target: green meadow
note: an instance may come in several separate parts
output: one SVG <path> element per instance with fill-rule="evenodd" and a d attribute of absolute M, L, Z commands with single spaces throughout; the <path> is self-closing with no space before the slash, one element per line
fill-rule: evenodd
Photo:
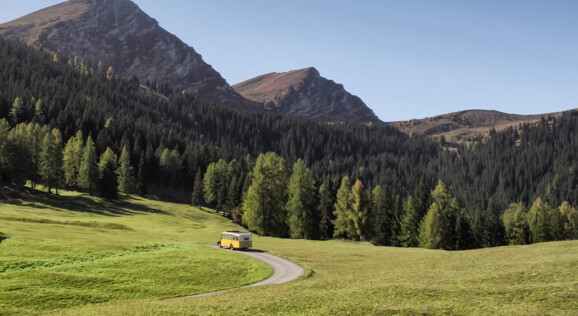
<path fill-rule="evenodd" d="M 177 297 L 237 287 L 266 279 L 272 272 L 269 267 L 249 257 L 234 252 L 203 247 L 202 244 L 215 244 L 221 231 L 238 228 L 228 220 L 209 210 L 134 196 L 123 196 L 119 201 L 110 201 L 72 192 L 62 192 L 59 197 L 42 193 L 27 194 L 0 203 L 0 231 L 11 237 L 0 244 L 0 314 L 133 315 L 386 315 L 394 314 L 573 315 L 578 314 L 578 241 L 558 242 L 454 252 L 432 250 L 377 247 L 366 244 L 342 241 L 309 241 L 254 237 L 254 247 L 293 261 L 305 268 L 305 276 L 286 284 L 244 288 L 196 298 Z"/>

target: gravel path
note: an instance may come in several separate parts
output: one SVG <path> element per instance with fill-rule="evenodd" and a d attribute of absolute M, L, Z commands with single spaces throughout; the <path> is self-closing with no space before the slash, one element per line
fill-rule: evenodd
<path fill-rule="evenodd" d="M 248 250 L 244 251 L 234 251 L 237 253 L 250 256 L 271 266 L 274 270 L 273 276 L 263 281 L 241 287 L 240 288 L 286 283 L 299 277 L 304 274 L 304 269 L 296 264 L 289 261 L 267 253 L 256 250 Z M 190 298 L 210 295 L 227 291 L 234 290 L 232 289 L 225 290 L 188 296 L 180 297 L 183 298 Z M 207 245 L 205 246 L 219 249 L 219 247 Z M 226 252 L 231 250 L 222 250 Z"/>

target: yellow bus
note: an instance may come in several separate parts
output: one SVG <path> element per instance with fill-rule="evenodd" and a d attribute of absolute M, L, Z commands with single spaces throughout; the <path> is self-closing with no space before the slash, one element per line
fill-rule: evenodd
<path fill-rule="evenodd" d="M 225 247 L 223 248 L 228 248 L 232 250 L 235 249 L 247 249 L 252 247 L 252 235 L 249 233 L 237 231 L 227 231 L 222 233 L 221 237 L 217 244 L 220 248 Z"/>

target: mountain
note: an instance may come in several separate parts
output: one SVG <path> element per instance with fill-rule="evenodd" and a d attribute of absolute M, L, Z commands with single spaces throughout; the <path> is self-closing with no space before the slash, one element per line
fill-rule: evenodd
<path fill-rule="evenodd" d="M 137 77 L 141 83 L 165 83 L 171 88 L 184 89 L 207 102 L 214 102 L 250 110 L 263 109 L 260 104 L 247 100 L 234 91 L 221 75 L 205 62 L 195 50 L 159 26 L 158 22 L 146 14 L 130 0 L 71 0 L 60 4 L 40 10 L 13 21 L 0 25 L 0 35 L 8 39 L 20 39 L 35 47 L 45 49 L 53 53 L 66 56 L 78 56 L 80 60 L 91 61 L 95 63 L 102 62 L 105 67 L 112 66 L 116 73 L 126 77 Z"/>
<path fill-rule="evenodd" d="M 422 119 L 415 119 L 408 121 L 404 121 L 392 122 L 391 124 L 407 134 L 416 134 L 436 137 L 443 136 L 449 141 L 450 140 L 460 143 L 480 136 L 487 137 L 491 128 L 497 131 L 504 130 L 511 126 L 516 126 L 526 123 L 536 123 L 540 121 L 542 117 L 558 117 L 562 114 L 561 112 L 531 115 L 523 115 L 511 114 L 490 110 L 467 110 L 465 111 L 455 112 Z"/>
<path fill-rule="evenodd" d="M 234 89 L 247 99 L 263 103 L 267 109 L 271 109 L 282 114 L 305 117 L 323 121 L 350 121 L 367 123 L 380 121 L 370 108 L 358 97 L 347 92 L 343 86 L 325 78 L 314 68 L 308 68 L 281 73 L 271 73 L 259 76 L 234 85 Z"/>

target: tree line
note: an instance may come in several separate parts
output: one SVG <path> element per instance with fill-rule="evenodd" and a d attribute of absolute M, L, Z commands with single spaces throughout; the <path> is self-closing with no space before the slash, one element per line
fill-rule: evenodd
<path fill-rule="evenodd" d="M 214 205 L 227 205 L 224 212 L 249 229 L 262 235 L 270 236 L 324 240 L 335 238 L 371 241 L 379 245 L 455 250 L 571 239 L 578 239 L 578 212 L 566 201 L 558 207 L 551 207 L 540 198 L 536 199 L 528 211 L 522 203 L 513 203 L 503 212 L 491 203 L 486 211 L 470 213 L 450 194 L 446 185 L 440 180 L 434 189 L 430 191 L 423 178 L 413 194 L 402 199 L 399 195 L 393 196 L 388 188 L 379 186 L 367 190 L 360 179 L 353 182 L 346 175 L 340 182 L 327 178 L 318 186 L 312 173 L 301 159 L 294 163 L 291 173 L 286 168 L 284 159 L 274 153 L 269 152 L 258 157 L 252 170 L 248 174 L 246 166 L 238 169 L 239 163 L 233 161 L 229 164 L 222 160 L 210 165 L 202 184 L 205 200 Z M 237 178 L 239 174 L 245 175 L 245 186 L 250 183 L 241 200 L 237 197 L 244 191 L 230 179 Z M 193 192 L 193 203 L 199 205 L 202 201 L 198 193 Z"/>
<path fill-rule="evenodd" d="M 5 118 L 8 130 L 22 130 L 21 125 L 60 131 L 63 148 L 81 132 L 85 148 L 90 136 L 94 144 L 95 157 L 100 157 L 108 151 L 108 160 L 112 162 L 112 154 L 128 157 L 129 163 L 125 168 L 132 170 L 135 192 L 146 193 L 150 184 L 157 184 L 193 194 L 193 201 L 206 203 L 242 222 L 243 197 L 249 190 L 254 166 L 262 153 L 274 152 L 283 159 L 286 169 L 301 160 L 322 190 L 331 190 L 335 196 L 344 177 L 357 180 L 373 193 L 380 186 L 391 198 L 378 200 L 387 205 L 393 204 L 394 218 L 377 212 L 367 213 L 384 227 L 403 224 L 404 206 L 422 182 L 430 186 L 440 179 L 447 184 L 447 189 L 465 209 L 473 225 L 477 214 L 486 214 L 491 207 L 504 211 L 513 200 L 528 206 L 539 197 L 550 205 L 560 205 L 565 201 L 574 206 L 578 201 L 578 190 L 576 178 L 577 158 L 578 113 L 569 112 L 557 118 L 549 117 L 536 124 L 526 124 L 499 132 L 493 131 L 488 139 L 472 139 L 470 145 L 456 145 L 457 151 L 450 151 L 440 143 L 418 135 L 409 136 L 386 124 L 325 123 L 267 113 L 249 113 L 199 100 L 183 91 L 176 91 L 160 83 L 140 84 L 136 78 L 125 79 L 115 75 L 113 69 L 104 65 L 62 56 L 50 56 L 19 43 L 0 39 L 0 118 Z M 2 184 L 19 188 L 25 179 L 35 183 L 42 180 L 37 164 L 21 165 L 1 165 Z M 325 217 L 320 215 L 318 235 L 333 237 L 332 215 L 333 198 L 320 196 L 318 203 L 325 205 Z M 205 198 L 204 187 L 205 177 L 220 178 L 226 168 L 235 170 L 225 183 L 230 187 Z M 391 241 L 395 233 L 375 229 L 374 239 Z M 11 160 L 17 162 L 26 153 L 10 149 Z M 64 186 L 86 190 L 77 184 L 64 181 Z M 93 186 L 92 192 L 103 194 L 97 186 Z M 415 234 L 407 236 L 414 245 Z M 358 182 L 350 179 L 352 188 Z M 401 228 L 394 228 L 397 236 Z M 300 216 L 291 216 L 296 222 Z M 287 227 L 283 234 L 290 235 Z"/>

